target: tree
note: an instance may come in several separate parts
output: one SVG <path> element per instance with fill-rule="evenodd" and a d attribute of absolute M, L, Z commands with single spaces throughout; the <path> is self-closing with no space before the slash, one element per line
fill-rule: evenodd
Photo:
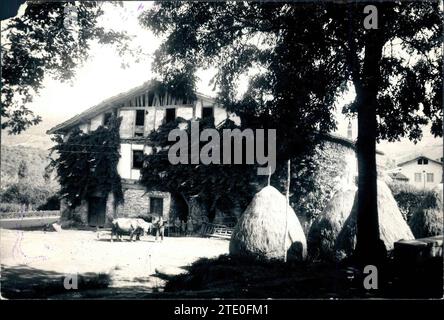
<path fill-rule="evenodd" d="M 17 175 L 18 173 L 18 180 L 21 181 L 27 178 L 28 174 L 28 167 L 25 161 L 23 160 L 21 160 L 19 164 L 18 170 Z"/>
<path fill-rule="evenodd" d="M 437 2 L 420 2 L 410 3 L 392 2 L 377 5 L 377 29 L 365 29 L 355 17 L 362 13 L 367 4 L 349 5 L 342 12 L 338 7 L 331 10 L 334 21 L 343 21 L 343 25 L 335 28 L 338 38 L 344 42 L 345 59 L 350 68 L 350 77 L 356 92 L 356 100 L 344 110 L 358 116 L 358 136 L 357 147 L 359 179 L 358 186 L 357 257 L 364 263 L 372 263 L 383 259 L 379 244 L 379 227 L 377 207 L 377 197 L 376 142 L 382 139 L 393 141 L 405 136 L 416 142 L 422 137 L 422 125 L 432 122 L 431 131 L 436 136 L 442 136 L 442 53 L 441 49 L 442 37 L 441 29 L 442 13 Z M 393 45 L 400 46 L 397 50 L 393 50 Z"/>
<path fill-rule="evenodd" d="M 178 117 L 174 122 L 166 123 L 147 137 L 147 142 L 153 149 L 152 153 L 145 156 L 144 165 L 141 171 L 141 181 L 148 189 L 167 191 L 182 198 L 188 204 L 191 198 L 198 197 L 199 201 L 207 210 L 209 221 L 213 220 L 217 208 L 229 211 L 234 204 L 238 204 L 241 208 L 245 208 L 255 191 L 255 182 L 262 180 L 256 177 L 256 165 L 218 165 L 184 164 L 171 165 L 168 156 L 169 147 L 176 143 L 168 140 L 168 134 L 173 129 L 184 127 L 188 135 L 191 136 L 191 122 Z M 224 129 L 231 129 L 240 128 L 228 119 L 216 128 L 221 136 Z M 214 128 L 214 121 L 201 120 L 199 130 L 201 131 L 207 128 Z M 191 141 L 188 141 L 188 150 L 191 150 Z M 224 150 L 220 150 L 222 159 Z"/>
<path fill-rule="evenodd" d="M 107 126 L 101 126 L 89 133 L 83 133 L 79 128 L 73 129 L 65 140 L 61 134 L 56 135 L 52 140 L 57 144 L 51 149 L 51 153 L 55 152 L 57 157 L 52 158 L 48 168 L 56 169 L 60 185 L 60 196 L 66 200 L 69 207 L 74 208 L 93 194 L 100 193 L 105 197 L 112 191 L 116 204 L 123 203 L 123 195 L 120 176 L 117 171 L 117 166 L 120 156 L 119 150 L 120 146 L 120 141 L 119 130 L 121 119 L 113 116 Z"/>
<path fill-rule="evenodd" d="M 217 71 L 214 81 L 220 102 L 238 113 L 247 126 L 256 127 L 265 126 L 278 128 L 278 138 L 283 158 L 309 150 L 315 142 L 314 132 L 326 132 L 335 128 L 333 113 L 335 101 L 351 82 L 356 92 L 356 100 L 343 111 L 358 118 L 358 134 L 357 149 L 359 174 L 358 211 L 358 233 L 357 256 L 362 263 L 372 263 L 381 260 L 376 187 L 377 183 L 375 154 L 376 142 L 380 139 L 393 141 L 405 136 L 415 141 L 422 137 L 422 125 L 432 122 L 432 133 L 442 137 L 442 87 L 441 34 L 440 30 L 442 14 L 438 2 L 377 3 L 378 29 L 366 29 L 363 24 L 366 15 L 363 10 L 369 3 L 336 4 L 276 3 L 249 2 L 205 3 L 160 2 L 140 17 L 141 23 L 167 38 L 155 55 L 154 68 L 171 89 L 186 91 L 195 86 L 195 71 L 199 68 L 216 67 Z M 247 93 L 240 99 L 235 98 L 238 77 L 254 69 L 258 71 L 251 79 Z"/>
<path fill-rule="evenodd" d="M 18 134 L 27 128 L 40 122 L 42 118 L 35 114 L 27 106 L 42 87 L 42 83 L 45 76 L 50 76 L 62 81 L 68 81 L 75 76 L 76 67 L 88 58 L 89 50 L 92 40 L 103 44 L 116 46 L 120 53 L 127 52 L 129 36 L 125 33 L 105 29 L 99 25 L 98 21 L 103 12 L 101 3 L 92 1 L 84 2 L 58 2 L 28 1 L 23 15 L 12 18 L 2 25 L 2 39 L 1 48 L 2 54 L 1 87 L 2 106 L 1 110 L 2 124 L 1 129 L 8 129 L 9 134 Z"/>

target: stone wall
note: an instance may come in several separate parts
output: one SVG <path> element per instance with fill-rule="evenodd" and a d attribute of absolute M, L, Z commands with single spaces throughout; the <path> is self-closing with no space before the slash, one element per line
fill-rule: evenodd
<path fill-rule="evenodd" d="M 150 213 L 150 197 L 156 197 L 163 198 L 163 219 L 168 220 L 170 215 L 171 199 L 171 194 L 167 192 L 153 191 L 147 191 L 143 186 L 136 184 L 123 186 L 124 202 L 122 205 L 117 206 L 115 213 L 115 217 L 144 217 L 148 218 L 152 216 Z"/>
<path fill-rule="evenodd" d="M 110 226 L 112 221 L 116 218 L 117 218 L 117 209 L 115 203 L 115 198 L 113 193 L 111 191 L 108 195 L 106 203 L 106 213 L 105 224 L 106 226 Z"/>

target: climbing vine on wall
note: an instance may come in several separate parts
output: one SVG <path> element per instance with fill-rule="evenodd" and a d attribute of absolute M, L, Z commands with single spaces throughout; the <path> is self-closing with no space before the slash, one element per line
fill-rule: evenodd
<path fill-rule="evenodd" d="M 119 152 L 120 144 L 119 128 L 121 122 L 121 118 L 112 117 L 106 126 L 101 126 L 95 130 L 89 133 L 84 133 L 78 128 L 73 129 L 64 140 L 62 135 L 58 134 L 53 137 L 53 141 L 57 144 L 51 149 L 51 155 L 55 156 L 51 159 L 50 167 L 56 170 L 61 187 L 61 195 L 66 200 L 69 207 L 74 208 L 90 196 L 98 194 L 105 196 L 110 192 L 113 192 L 116 204 L 123 203 L 123 195 L 120 176 L 117 170 L 117 166 L 120 156 Z"/>

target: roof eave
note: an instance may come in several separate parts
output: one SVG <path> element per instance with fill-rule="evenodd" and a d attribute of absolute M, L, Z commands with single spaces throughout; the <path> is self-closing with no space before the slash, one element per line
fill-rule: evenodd
<path fill-rule="evenodd" d="M 112 104 L 116 104 L 125 99 L 130 95 L 137 94 L 138 91 L 146 90 L 153 85 L 154 81 L 147 81 L 141 85 L 132 89 L 109 98 L 99 103 L 76 115 L 56 126 L 46 131 L 46 134 L 55 134 L 59 133 L 63 131 L 67 131 L 72 127 L 81 123 L 107 110 L 112 107 Z M 212 103 L 216 103 L 215 99 L 211 97 L 198 92 L 196 92 L 196 96 L 201 99 L 204 99 Z"/>

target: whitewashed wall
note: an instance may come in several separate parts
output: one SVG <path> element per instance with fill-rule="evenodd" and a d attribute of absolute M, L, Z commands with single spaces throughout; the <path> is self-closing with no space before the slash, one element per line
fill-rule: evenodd
<path fill-rule="evenodd" d="M 91 131 L 93 131 L 97 129 L 97 128 L 103 124 L 103 120 L 104 114 L 100 114 L 91 119 L 91 123 L 90 127 Z"/>
<path fill-rule="evenodd" d="M 400 172 L 410 179 L 409 180 L 408 183 L 420 189 L 432 189 L 438 185 L 441 182 L 443 169 L 441 165 L 437 163 L 429 161 L 427 165 L 418 165 L 416 160 L 409 162 L 400 167 Z M 427 182 L 427 173 L 433 173 L 434 178 L 434 182 Z M 421 173 L 421 182 L 415 182 L 415 173 Z"/>
<path fill-rule="evenodd" d="M 122 143 L 120 146 L 120 156 L 119 162 L 117 168 L 119 175 L 124 179 L 131 179 L 138 180 L 140 177 L 140 169 L 132 169 L 132 158 L 133 150 L 144 150 L 144 153 L 151 152 L 151 150 L 149 147 L 145 147 L 145 150 L 143 144 Z"/>

